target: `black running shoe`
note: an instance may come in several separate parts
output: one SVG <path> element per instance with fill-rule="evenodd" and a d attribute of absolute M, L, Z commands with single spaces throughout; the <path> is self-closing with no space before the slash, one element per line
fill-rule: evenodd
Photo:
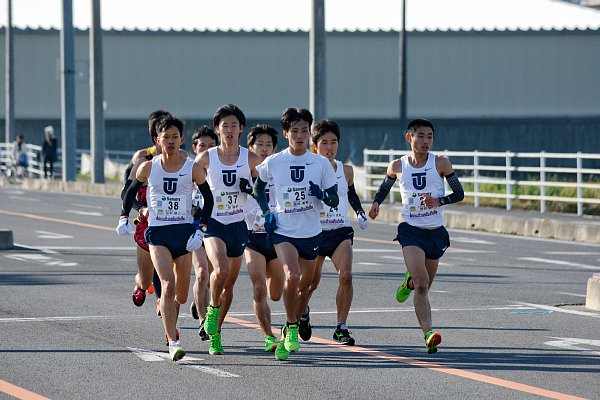
<path fill-rule="evenodd" d="M 204 328 L 204 320 L 201 321 L 199 331 L 198 333 L 202 341 L 204 341 L 209 340 L 209 336 L 206 332 Z"/>
<path fill-rule="evenodd" d="M 199 320 L 199 315 L 197 310 L 196 303 L 194 302 L 192 302 L 190 306 L 190 312 L 194 320 Z"/>
<path fill-rule="evenodd" d="M 340 329 L 339 327 L 334 331 L 333 335 L 333 339 L 344 345 L 351 346 L 355 345 L 355 341 L 350 335 L 350 333 L 348 329 Z"/>
<path fill-rule="evenodd" d="M 308 312 L 302 316 L 298 324 L 299 326 L 299 336 L 305 341 L 307 341 L 311 339 L 312 333 L 312 327 L 310 321 L 310 310 L 308 307 Z"/>

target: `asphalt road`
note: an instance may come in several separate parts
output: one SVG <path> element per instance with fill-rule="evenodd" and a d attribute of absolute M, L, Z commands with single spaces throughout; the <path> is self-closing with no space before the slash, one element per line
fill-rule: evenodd
<path fill-rule="evenodd" d="M 397 304 L 394 293 L 405 272 L 400 247 L 393 239 L 396 226 L 373 222 L 365 232 L 358 229 L 354 247 L 354 301 L 348 323 L 358 345 L 346 348 L 334 343 L 336 275 L 332 263 L 326 263 L 321 284 L 311 301 L 313 337 L 284 363 L 262 350 L 263 338 L 253 315 L 251 285 L 244 265 L 239 277 L 228 323 L 223 326 L 224 356 L 209 356 L 207 342 L 201 342 L 197 334 L 198 322 L 190 317 L 188 306 L 182 308 L 179 327 L 187 357 L 177 363 L 169 361 L 161 321 L 155 314 L 154 299 L 150 295 L 140 309 L 131 303 L 136 252 L 132 239 L 119 237 L 114 233 L 120 207 L 119 199 L 63 193 L 46 193 L 4 188 L 0 190 L 0 229 L 12 229 L 15 243 L 21 248 L 0 252 L 0 398 L 41 396 L 54 399 L 191 398 L 231 399 L 236 398 L 278 398 L 288 396 L 323 399 L 356 398 L 475 399 L 600 398 L 600 313 L 584 308 L 587 278 L 600 269 L 600 246 L 463 231 L 450 230 L 452 246 L 444 256 L 430 295 L 434 325 L 444 338 L 438 354 L 427 355 L 411 302 Z M 274 324 L 284 323 L 283 303 L 271 303 Z"/>

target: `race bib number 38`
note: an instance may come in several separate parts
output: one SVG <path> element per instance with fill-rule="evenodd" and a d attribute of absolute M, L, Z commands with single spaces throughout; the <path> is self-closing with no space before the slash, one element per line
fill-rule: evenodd
<path fill-rule="evenodd" d="M 157 220 L 160 221 L 176 222 L 185 221 L 187 206 L 185 197 L 176 196 L 172 196 L 164 195 L 157 200 L 156 209 Z"/>

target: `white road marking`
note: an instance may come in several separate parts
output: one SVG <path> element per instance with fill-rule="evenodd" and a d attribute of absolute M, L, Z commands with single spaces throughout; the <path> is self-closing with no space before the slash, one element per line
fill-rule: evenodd
<path fill-rule="evenodd" d="M 74 262 L 65 262 L 59 259 L 54 258 L 50 257 L 40 254 L 12 254 L 8 255 L 5 255 L 5 257 L 16 260 L 28 262 L 32 261 L 42 263 L 53 266 L 77 266 L 78 264 Z"/>
<path fill-rule="evenodd" d="M 85 204 L 73 203 L 72 206 L 84 208 L 94 209 L 98 209 L 100 210 L 105 209 L 107 208 L 102 206 L 98 206 L 87 204 Z"/>
<path fill-rule="evenodd" d="M 600 355 L 600 351 L 595 351 L 586 347 L 581 347 L 581 345 L 600 347 L 600 340 L 594 340 L 575 338 L 561 338 L 553 337 L 553 339 L 557 339 L 559 340 L 550 341 L 543 343 L 546 345 L 560 348 L 568 350 L 572 350 L 583 351 L 587 353 L 596 355 Z"/>
<path fill-rule="evenodd" d="M 599 247 L 597 246 L 599 245 L 591 243 L 575 242 L 566 240 L 556 239 L 540 238 L 507 234 L 477 231 L 473 231 L 458 229 L 447 229 L 451 232 L 459 232 L 463 234 L 466 234 L 478 236 L 482 236 L 501 237 L 505 239 L 513 239 L 521 241 L 527 240 L 530 241 L 538 241 L 551 243 L 556 244 L 566 244 L 570 246 Z M 451 238 L 452 241 L 452 235 Z"/>
<path fill-rule="evenodd" d="M 579 297 L 585 298 L 586 296 L 587 295 L 579 294 L 564 292 L 556 292 L 559 294 L 569 295 Z"/>
<path fill-rule="evenodd" d="M 399 260 L 403 260 L 403 257 L 400 252 L 397 256 L 381 256 L 378 258 L 386 259 Z"/>
<path fill-rule="evenodd" d="M 49 239 L 69 239 L 74 238 L 74 236 L 57 233 L 53 232 L 43 231 L 35 231 L 36 234 L 38 238 Z"/>
<path fill-rule="evenodd" d="M 67 210 L 66 212 L 79 215 L 88 216 L 96 216 L 100 217 L 104 215 L 103 214 L 98 212 L 90 211 L 83 211 L 71 210 Z"/>
<path fill-rule="evenodd" d="M 65 322 L 72 321 L 115 320 L 147 319 L 148 315 L 127 314 L 129 315 L 120 314 L 118 315 L 101 315 L 79 316 L 32 317 L 22 317 L 0 318 L 0 323 L 23 322 L 42 322 L 61 321 Z M 510 305 L 495 305 L 457 308 L 433 308 L 434 311 L 479 311 L 502 310 L 533 310 L 538 308 L 525 305 L 514 304 Z M 405 308 L 374 308 L 350 310 L 350 313 L 384 313 L 413 312 L 413 307 L 407 307 Z M 229 312 L 228 315 L 239 317 L 247 316 L 252 317 L 256 316 L 253 311 L 251 312 Z M 337 310 L 331 310 L 327 311 L 310 311 L 314 315 L 320 314 L 329 315 L 337 314 Z M 179 317 L 188 318 L 192 318 L 191 314 L 187 313 L 181 313 Z M 272 315 L 283 316 L 287 314 L 283 311 L 278 312 L 272 312 Z"/>
<path fill-rule="evenodd" d="M 227 378 L 237 378 L 241 376 L 221 370 L 203 365 L 199 365 L 198 362 L 203 361 L 203 359 L 186 356 L 183 359 L 176 362 L 176 364 L 181 365 L 220 377 Z M 137 348 L 133 348 L 127 347 L 127 349 L 134 353 L 138 357 L 144 361 L 153 362 L 168 360 L 171 361 L 170 355 L 168 353 L 158 352 Z"/>
<path fill-rule="evenodd" d="M 520 257 L 519 260 L 530 261 L 550 264 L 580 268 L 600 271 L 600 266 L 595 266 L 578 263 L 571 262 L 558 260 L 548 259 L 533 257 Z"/>
<path fill-rule="evenodd" d="M 23 200 L 27 201 L 36 202 L 40 202 L 40 199 L 27 197 L 17 196 L 9 196 L 9 199 L 14 200 L 23 201 Z"/>
<path fill-rule="evenodd" d="M 592 256 L 596 255 L 600 255 L 600 252 L 586 252 L 568 251 L 547 251 L 549 252 L 545 252 L 545 254 L 565 255 L 576 255 L 574 256 L 581 255 L 592 255 Z"/>
<path fill-rule="evenodd" d="M 353 246 L 353 252 L 357 252 L 380 253 L 401 253 L 401 249 L 383 249 L 363 248 L 354 248 Z"/>
<path fill-rule="evenodd" d="M 136 246 L 120 247 L 95 247 L 85 246 L 81 247 L 73 246 L 40 246 L 32 249 L 36 249 L 44 251 L 63 250 L 87 250 L 112 251 L 110 250 L 117 251 L 121 251 L 136 250 Z"/>
<path fill-rule="evenodd" d="M 358 262 L 359 265 L 372 266 L 378 266 L 385 265 L 380 263 L 366 262 Z"/>
<path fill-rule="evenodd" d="M 596 318 L 600 318 L 600 313 L 596 313 L 567 309 L 560 307 L 556 307 L 544 305 L 529 303 L 519 302 L 516 304 L 519 304 L 540 309 L 555 311 L 563 313 L 571 314 L 575 315 L 586 316 Z"/>
<path fill-rule="evenodd" d="M 453 242 L 463 243 L 476 244 L 495 245 L 496 243 L 480 239 L 475 238 L 465 237 L 457 236 L 459 237 L 452 237 L 451 240 Z"/>

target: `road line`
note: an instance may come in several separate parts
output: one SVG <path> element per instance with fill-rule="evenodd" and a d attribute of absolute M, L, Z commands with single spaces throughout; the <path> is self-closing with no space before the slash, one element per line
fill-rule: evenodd
<path fill-rule="evenodd" d="M 586 298 L 587 296 L 582 294 L 578 294 L 565 292 L 557 292 L 558 294 L 562 294 L 567 295 L 579 297 Z"/>
<path fill-rule="evenodd" d="M 568 314 L 593 317 L 594 318 L 600 318 L 600 313 L 596 313 L 580 311 L 567 309 L 561 307 L 557 307 L 537 304 L 528 303 L 520 302 L 516 303 L 519 304 L 536 308 L 560 312 Z"/>
<path fill-rule="evenodd" d="M 419 360 L 407 357 L 392 355 L 381 351 L 369 349 L 358 346 L 345 346 L 334 341 L 313 336 L 310 340 L 310 342 L 326 345 L 342 350 L 358 353 L 389 361 L 398 362 L 412 366 L 429 369 L 435 371 L 497 386 L 503 387 L 517 391 L 528 393 L 553 399 L 566 400 L 582 400 L 583 398 L 528 385 L 503 379 L 454 368 L 426 361 Z M 253 323 L 228 316 L 225 321 L 246 327 L 260 330 L 260 326 L 256 323 Z"/>
<path fill-rule="evenodd" d="M 49 400 L 49 398 L 43 396 L 27 390 L 22 388 L 0 379 L 0 391 L 18 399 L 27 400 Z"/>
<path fill-rule="evenodd" d="M 115 228 L 102 226 L 93 224 L 84 223 L 68 220 L 57 218 L 48 217 L 37 215 L 25 213 L 20 213 L 3 210 L 0 210 L 0 214 L 27 218 L 45 221 L 54 222 L 71 225 L 102 230 L 115 232 L 114 231 Z"/>
<path fill-rule="evenodd" d="M 600 271 L 600 266 L 595 266 L 578 263 L 569 262 L 565 261 L 558 260 L 548 259 L 533 257 L 520 257 L 519 260 L 530 261 L 549 264 L 565 266 L 569 266 L 587 269 Z"/>

